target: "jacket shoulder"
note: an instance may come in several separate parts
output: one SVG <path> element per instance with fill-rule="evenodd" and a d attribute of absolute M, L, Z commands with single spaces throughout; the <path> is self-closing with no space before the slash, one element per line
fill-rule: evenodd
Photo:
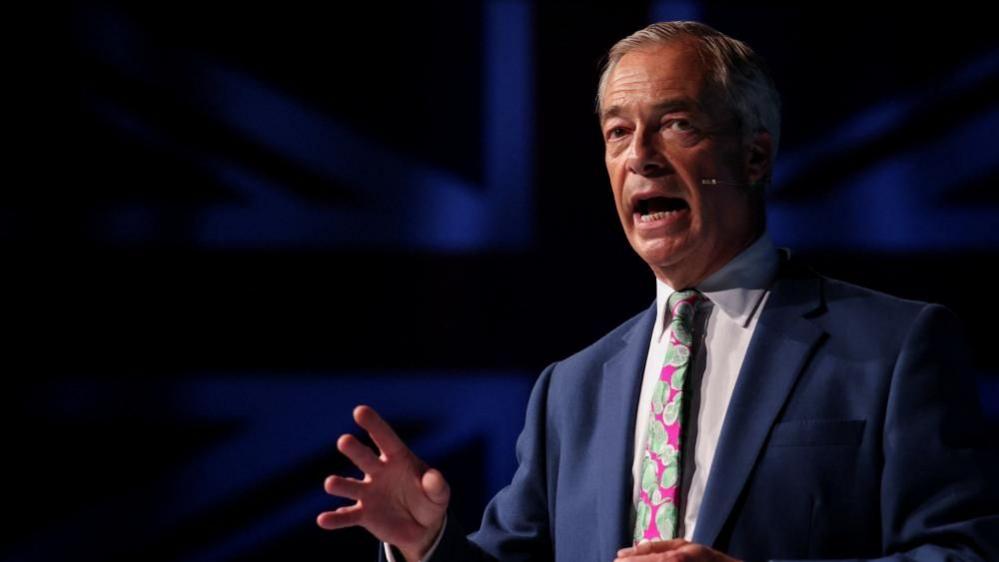
<path fill-rule="evenodd" d="M 847 343 L 855 351 L 865 350 L 871 354 L 893 350 L 898 352 L 914 327 L 922 323 L 921 318 L 932 318 L 936 321 L 941 321 L 961 333 L 964 328 L 954 312 L 943 304 L 903 297 L 808 270 L 818 279 L 821 292 L 821 307 L 811 318 L 833 337 L 831 344 L 837 348 L 837 343 Z"/>
<path fill-rule="evenodd" d="M 555 384 L 566 383 L 579 386 L 584 380 L 594 382 L 602 375 L 604 363 L 627 346 L 647 345 L 651 337 L 651 329 L 656 313 L 655 300 L 651 305 L 632 316 L 587 346 L 556 362 L 552 376 Z"/>
<path fill-rule="evenodd" d="M 876 324 L 889 323 L 897 327 L 903 327 L 917 317 L 927 308 L 937 308 L 946 310 L 950 314 L 954 314 L 945 305 L 928 301 L 906 298 L 831 277 L 821 275 L 824 301 L 829 315 L 835 318 L 848 317 L 860 319 Z"/>

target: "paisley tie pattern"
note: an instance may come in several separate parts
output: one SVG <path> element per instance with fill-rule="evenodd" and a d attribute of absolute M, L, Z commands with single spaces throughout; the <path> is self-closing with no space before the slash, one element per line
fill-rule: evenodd
<path fill-rule="evenodd" d="M 671 313 L 669 340 L 663 367 L 653 393 L 645 451 L 639 474 L 641 480 L 639 496 L 635 504 L 636 514 L 634 536 L 634 544 L 647 540 L 666 540 L 675 538 L 679 515 L 677 506 L 680 477 L 680 439 L 683 387 L 690 361 L 692 340 L 692 325 L 697 302 L 704 297 L 695 290 L 675 291 L 668 299 L 667 305 Z"/>

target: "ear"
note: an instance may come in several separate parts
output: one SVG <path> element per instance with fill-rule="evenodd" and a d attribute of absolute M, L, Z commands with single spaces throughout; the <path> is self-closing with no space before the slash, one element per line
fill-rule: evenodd
<path fill-rule="evenodd" d="M 772 138 L 768 131 L 762 130 L 754 133 L 747 145 L 744 154 L 744 163 L 748 181 L 752 185 L 761 185 L 771 175 L 773 151 L 772 150 Z"/>

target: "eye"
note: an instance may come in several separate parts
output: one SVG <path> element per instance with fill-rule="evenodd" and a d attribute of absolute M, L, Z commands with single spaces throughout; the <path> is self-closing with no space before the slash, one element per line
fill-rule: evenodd
<path fill-rule="evenodd" d="M 688 119 L 671 119 L 663 122 L 663 128 L 676 132 L 693 132 L 695 129 Z"/>
<path fill-rule="evenodd" d="M 619 138 L 627 133 L 627 129 L 623 127 L 613 127 L 607 130 L 607 139 L 615 139 Z"/>

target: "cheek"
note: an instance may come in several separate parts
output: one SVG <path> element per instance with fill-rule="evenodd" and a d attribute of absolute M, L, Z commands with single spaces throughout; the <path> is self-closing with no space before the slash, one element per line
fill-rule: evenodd
<path fill-rule="evenodd" d="M 715 201 L 708 197 L 700 197 L 692 206 L 691 220 L 689 232 L 695 237 L 699 239 L 712 236 L 718 230 L 719 210 Z"/>
<path fill-rule="evenodd" d="M 704 197 L 699 203 L 699 208 L 695 218 L 699 230 L 704 233 L 711 234 L 726 230 L 727 227 L 733 227 L 738 223 L 740 207 L 737 198 L 732 197 L 732 193 L 719 193 L 709 197 Z"/>
<path fill-rule="evenodd" d="M 609 176 L 613 177 L 614 171 L 617 167 L 616 161 L 614 156 L 609 149 L 605 149 L 605 165 L 608 171 Z"/>
<path fill-rule="evenodd" d="M 623 196 L 623 185 L 624 181 L 615 169 L 608 167 L 609 181 L 615 205 L 619 212 L 624 213 L 625 202 Z"/>

